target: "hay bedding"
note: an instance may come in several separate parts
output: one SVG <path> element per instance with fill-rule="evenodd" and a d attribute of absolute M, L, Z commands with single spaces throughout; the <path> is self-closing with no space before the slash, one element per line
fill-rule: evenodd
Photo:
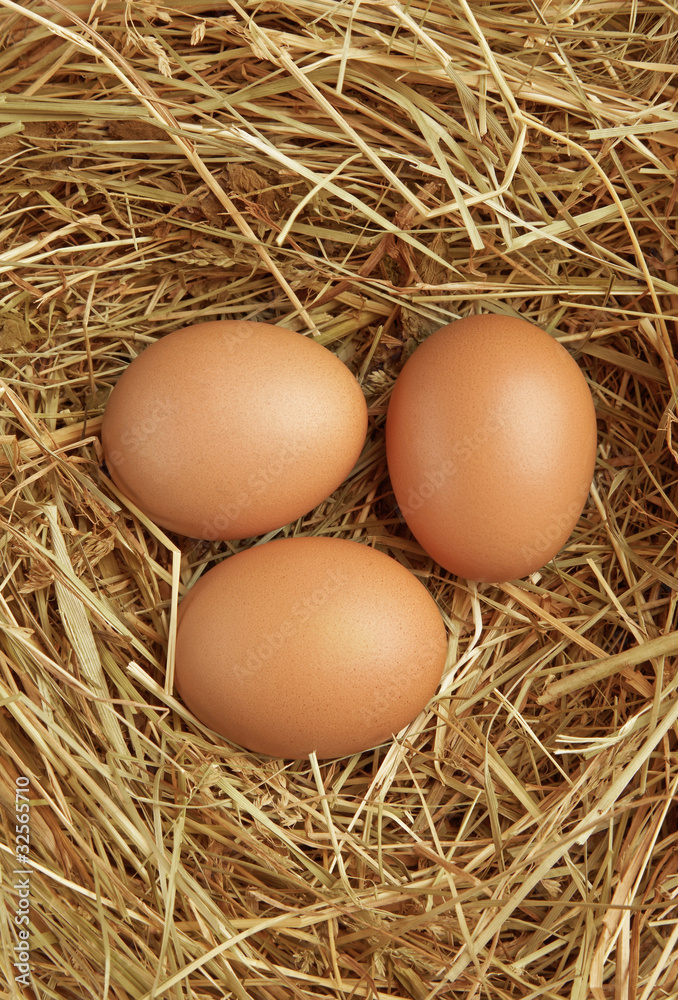
<path fill-rule="evenodd" d="M 678 997 L 676 504 L 677 124 L 678 17 L 674 0 L 413 0 L 409 3 L 317 1 L 161 4 L 0 0 L 0 338 L 3 362 L 0 738 L 2 746 L 2 996 L 77 998 L 518 998 Z M 183 324 L 207 317 L 269 319 L 315 334 L 360 377 L 371 411 L 370 435 L 358 467 L 331 500 L 285 531 L 336 534 L 380 547 L 419 574 L 437 600 L 450 631 L 449 673 L 431 709 L 391 745 L 345 761 L 297 763 L 260 759 L 214 741 L 171 695 L 172 638 L 177 599 L 203 570 L 249 542 L 215 545 L 166 536 L 119 497 L 101 466 L 100 418 L 110 387 L 144 345 Z M 599 416 L 600 448 L 594 488 L 573 537 L 556 561 L 528 580 L 475 588 L 442 572 L 416 546 L 397 515 L 385 468 L 382 430 L 390 388 L 405 357 L 432 329 L 472 310 L 517 313 L 549 329 L 572 351 L 590 381 Z M 17 778 L 30 792 L 30 982 L 16 983 L 15 793 Z"/>

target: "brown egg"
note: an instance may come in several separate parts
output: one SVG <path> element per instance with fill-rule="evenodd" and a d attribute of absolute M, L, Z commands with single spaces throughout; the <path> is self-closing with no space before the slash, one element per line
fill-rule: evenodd
<path fill-rule="evenodd" d="M 265 533 L 298 518 L 328 497 L 350 472 L 364 444 L 367 425 L 366 401 L 353 374 L 332 352 L 306 336 L 271 324 L 226 321 L 197 324 L 171 333 L 146 348 L 125 370 L 112 392 L 103 418 L 102 441 L 108 470 L 121 491 L 158 525 L 188 536 L 209 539 L 237 539 Z"/>
<path fill-rule="evenodd" d="M 596 454 L 596 417 L 591 393 L 578 366 L 566 349 L 545 331 L 523 320 L 496 315 L 481 315 L 453 322 L 428 337 L 405 363 L 393 390 L 387 415 L 386 436 L 388 467 L 395 495 L 406 522 L 421 546 L 443 567 L 467 579 L 498 582 L 526 576 L 553 558 L 567 541 L 583 509 L 592 480 Z"/>
<path fill-rule="evenodd" d="M 227 558 L 205 574 L 190 590 L 180 605 L 176 652 L 176 687 L 186 704 L 200 721 L 231 741 L 258 753 L 295 759 L 307 757 L 313 750 L 322 758 L 349 755 L 381 744 L 415 718 L 433 695 L 440 680 L 446 657 L 446 632 L 436 603 L 421 582 L 395 559 L 356 541 L 301 535 L 257 545 Z"/>

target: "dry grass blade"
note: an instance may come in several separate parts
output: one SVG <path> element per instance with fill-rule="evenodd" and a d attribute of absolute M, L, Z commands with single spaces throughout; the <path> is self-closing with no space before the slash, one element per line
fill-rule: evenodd
<path fill-rule="evenodd" d="M 481 997 L 562 1000 L 644 1000 L 678 996 L 678 526 L 678 160 L 678 13 L 673 2 L 470 0 L 295 0 L 160 3 L 149 0 L 0 0 L 0 283 L 2 543 L 0 590 L 1 995 L 10 998 L 190 1000 L 474 1000 Z M 208 318 L 271 320 L 316 336 L 356 372 L 369 403 L 370 434 L 354 472 L 328 502 L 285 530 L 356 538 L 384 550 L 417 574 L 435 597 L 450 633 L 448 672 L 429 708 L 389 745 L 344 760 L 296 762 L 262 759 L 219 741 L 195 720 L 172 690 L 177 601 L 206 568 L 261 539 L 218 545 L 167 535 L 115 490 L 101 461 L 101 417 L 111 388 L 134 355 L 174 328 Z M 522 315 L 555 335 L 575 356 L 591 387 L 598 415 L 599 453 L 592 493 L 571 539 L 555 561 L 526 580 L 477 587 L 440 570 L 421 550 L 399 517 L 385 467 L 383 431 L 390 390 L 407 355 L 432 330 L 471 310 Z M 21 933 L 23 912 L 31 918 L 28 954 Z"/>

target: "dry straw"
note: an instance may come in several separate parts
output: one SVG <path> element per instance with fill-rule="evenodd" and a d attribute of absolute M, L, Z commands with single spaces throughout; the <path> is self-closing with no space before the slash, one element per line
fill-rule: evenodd
<path fill-rule="evenodd" d="M 252 0 L 178 3 L 0 0 L 0 336 L 3 370 L 0 718 L 2 821 L 0 996 L 108 1000 L 499 998 L 651 1000 L 678 996 L 678 726 L 676 325 L 678 321 L 678 17 L 674 0 Z M 101 469 L 100 418 L 108 393 L 130 359 L 158 336 L 205 317 L 269 320 L 316 335 L 358 374 L 369 402 L 372 428 L 359 466 L 332 499 L 284 532 L 323 532 L 374 544 L 410 567 L 430 588 L 450 628 L 449 671 L 431 709 L 387 747 L 334 763 L 266 761 L 212 738 L 173 695 L 170 673 L 177 601 L 200 572 L 243 543 L 217 545 L 167 537 L 118 494 Z M 590 498 L 571 540 L 555 561 L 528 580 L 476 588 L 441 571 L 421 551 L 398 518 L 384 462 L 383 426 L 390 388 L 407 353 L 433 329 L 472 310 L 520 315 L 548 329 L 572 351 L 591 385 L 599 418 L 599 459 Z M 17 853 L 16 809 L 28 790 L 29 854 Z M 29 954 L 15 917 L 29 906 Z"/>

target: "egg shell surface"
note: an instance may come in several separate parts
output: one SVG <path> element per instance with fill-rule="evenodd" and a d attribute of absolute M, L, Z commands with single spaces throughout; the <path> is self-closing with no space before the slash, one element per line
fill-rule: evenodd
<path fill-rule="evenodd" d="M 548 333 L 524 320 L 497 315 L 479 315 L 458 320 L 434 332 L 412 353 L 398 376 L 389 403 L 386 426 L 388 468 L 395 496 L 410 530 L 426 552 L 449 571 L 471 580 L 501 582 L 526 576 L 550 561 L 567 541 L 584 507 L 594 472 L 597 441 L 595 407 L 586 380 L 571 354 Z"/>
<path fill-rule="evenodd" d="M 306 336 L 275 325 L 241 321 L 214 321 L 182 328 L 154 342 L 132 361 L 113 389 L 103 417 L 102 442 L 108 471 L 119 489 L 156 524 L 186 536 L 207 539 L 238 539 L 266 533 L 299 518 L 328 497 L 352 470 L 365 441 L 368 412 L 361 388 L 352 373 L 331 351 Z"/>
<path fill-rule="evenodd" d="M 314 536 L 298 536 L 256 545 L 225 559 L 199 579 L 180 603 L 176 650 L 175 685 L 184 702 L 199 720 L 227 739 L 257 753 L 293 759 L 306 758 L 314 750 L 320 758 L 339 757 L 372 748 L 391 738 L 418 715 L 436 691 L 445 664 L 447 645 L 445 627 L 434 599 L 415 575 L 390 556 L 356 541 Z"/>

